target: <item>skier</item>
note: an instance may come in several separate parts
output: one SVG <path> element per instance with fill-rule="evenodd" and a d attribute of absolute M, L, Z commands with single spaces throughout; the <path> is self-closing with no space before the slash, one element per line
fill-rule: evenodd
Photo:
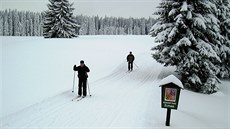
<path fill-rule="evenodd" d="M 133 69 L 133 63 L 135 59 L 134 55 L 133 55 L 131 51 L 127 57 L 128 67 L 128 71 L 132 71 Z"/>
<path fill-rule="evenodd" d="M 78 96 L 79 98 L 82 94 L 82 89 L 83 91 L 83 96 L 84 98 L 87 94 L 87 80 L 88 76 L 87 72 L 90 72 L 89 68 L 85 65 L 83 60 L 80 61 L 80 66 L 77 66 L 77 68 L 75 64 L 73 70 L 76 71 L 78 71 L 79 84 L 78 85 Z"/>

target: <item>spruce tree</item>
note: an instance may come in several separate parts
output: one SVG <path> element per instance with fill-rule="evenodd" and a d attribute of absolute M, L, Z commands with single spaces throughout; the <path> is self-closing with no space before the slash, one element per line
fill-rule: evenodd
<path fill-rule="evenodd" d="M 165 0 L 158 5 L 159 10 L 154 13 L 159 16 L 158 21 L 153 27 L 150 34 L 155 38 L 155 42 L 160 43 L 160 44 L 153 48 L 154 52 L 152 57 L 166 66 L 176 66 L 178 72 L 181 76 L 181 80 L 186 87 L 198 92 L 207 93 L 211 93 L 216 92 L 219 88 L 219 80 L 217 76 L 219 68 L 216 64 L 221 62 L 220 58 L 215 50 L 221 45 L 220 40 L 224 40 L 222 36 L 219 29 L 219 22 L 215 14 L 217 12 L 217 8 L 215 4 L 210 0 Z"/>
<path fill-rule="evenodd" d="M 73 16 L 73 12 L 74 8 L 72 8 L 72 5 L 74 4 L 70 4 L 68 0 L 49 0 L 50 2 L 50 4 L 48 4 L 48 8 L 49 10 L 45 12 L 44 19 L 43 32 L 43 36 L 46 38 L 68 38 L 77 37 L 75 30 L 78 30 L 79 25 L 77 25 L 75 20 Z"/>
<path fill-rule="evenodd" d="M 3 36 L 10 36 L 9 33 L 9 29 L 8 16 L 7 17 L 8 12 L 9 11 L 5 10 L 3 18 Z"/>
<path fill-rule="evenodd" d="M 230 4 L 229 0 L 219 0 L 215 2 L 217 3 L 216 4 L 218 9 L 218 18 L 220 22 L 220 31 L 222 36 L 223 34 L 224 40 L 222 40 L 222 43 L 218 52 L 219 55 L 221 59 L 221 63 L 219 63 L 220 71 L 218 75 L 221 78 L 230 78 Z"/>
<path fill-rule="evenodd" d="M 4 15 L 0 14 L 0 36 L 3 36 L 3 16 Z"/>

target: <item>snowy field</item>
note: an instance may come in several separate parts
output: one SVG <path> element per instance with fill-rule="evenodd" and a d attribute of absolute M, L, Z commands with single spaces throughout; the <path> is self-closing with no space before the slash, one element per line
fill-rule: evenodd
<path fill-rule="evenodd" d="M 148 36 L 80 36 L 79 38 L 71 39 L 45 39 L 41 37 L 0 37 L 1 41 L 0 45 L 2 49 L 1 56 L 1 79 L 2 83 L 1 94 L 1 124 L 0 129 L 83 129 L 162 129 L 166 128 L 165 123 L 166 110 L 161 108 L 160 103 L 160 94 L 159 81 L 163 78 L 173 73 L 174 67 L 166 68 L 152 59 L 150 50 L 154 45 L 154 39 Z M 181 98 L 179 104 L 178 110 L 172 110 L 171 123 L 170 128 L 177 129 L 230 129 L 230 124 L 229 109 L 230 81 L 222 81 L 220 92 L 210 95 L 199 94 L 185 90 L 181 91 Z M 79 101 L 70 101 L 77 95 L 72 93 L 73 72 L 72 68 L 74 64 L 78 64 L 81 59 L 85 60 L 86 65 L 90 68 L 89 79 L 89 84 L 92 96 Z M 133 72 L 127 73 L 126 55 L 132 50 L 136 58 Z"/>

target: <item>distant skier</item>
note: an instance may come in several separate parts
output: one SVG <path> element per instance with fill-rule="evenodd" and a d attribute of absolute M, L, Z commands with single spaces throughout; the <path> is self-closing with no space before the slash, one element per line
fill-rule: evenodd
<path fill-rule="evenodd" d="M 85 65 L 83 60 L 80 61 L 80 66 L 77 66 L 77 68 L 75 64 L 73 70 L 76 71 L 78 71 L 79 84 L 78 85 L 78 95 L 79 97 L 82 96 L 82 89 L 83 91 L 83 96 L 84 98 L 87 94 L 87 80 L 88 76 L 87 72 L 90 72 L 89 68 Z"/>
<path fill-rule="evenodd" d="M 131 51 L 127 57 L 128 67 L 128 71 L 132 71 L 133 69 L 133 63 L 135 59 L 134 55 L 133 55 Z"/>

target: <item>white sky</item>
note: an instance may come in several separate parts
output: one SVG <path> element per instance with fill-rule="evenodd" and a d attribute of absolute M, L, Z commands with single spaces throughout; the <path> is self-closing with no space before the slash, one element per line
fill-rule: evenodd
<path fill-rule="evenodd" d="M 78 15 L 79 14 L 87 15 L 92 16 L 92 15 L 105 16 L 127 17 L 147 17 L 145 18 L 151 17 L 155 17 L 151 14 L 156 10 L 156 6 L 158 5 L 161 0 L 69 0 L 71 3 L 74 2 L 74 7 L 75 9 L 74 14 Z M 47 0 L 0 0 L 1 2 L 1 10 L 8 9 L 28 10 L 37 12 L 40 12 L 48 9 L 46 5 L 50 2 Z"/>

